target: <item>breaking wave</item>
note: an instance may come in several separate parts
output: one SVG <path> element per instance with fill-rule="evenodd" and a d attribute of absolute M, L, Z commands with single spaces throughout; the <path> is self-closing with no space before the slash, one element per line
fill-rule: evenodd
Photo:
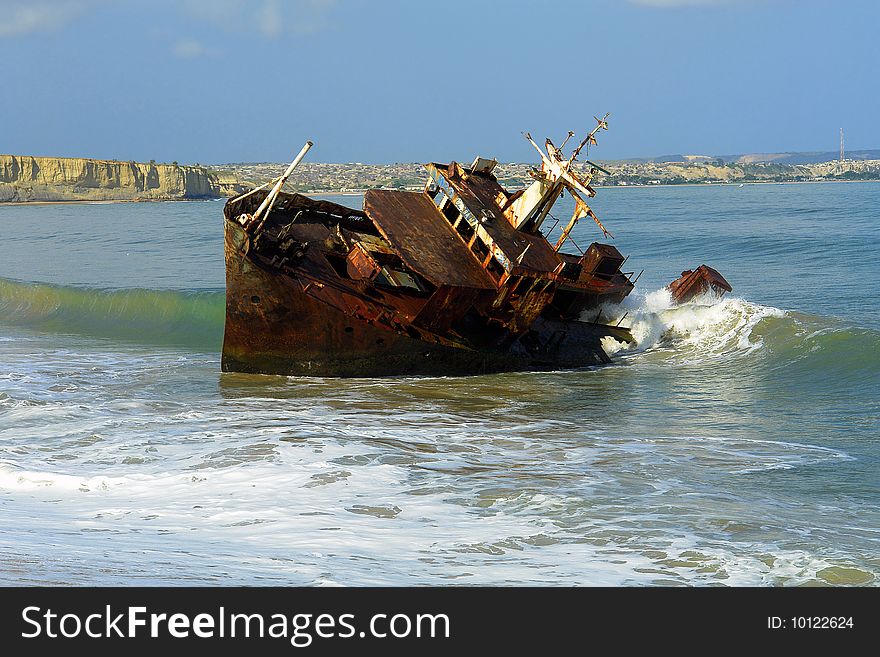
<path fill-rule="evenodd" d="M 636 343 L 628 346 L 607 337 L 602 346 L 618 360 L 664 361 L 682 364 L 735 361 L 760 357 L 770 366 L 791 367 L 825 373 L 836 372 L 851 377 L 862 373 L 876 378 L 880 369 L 880 333 L 874 330 L 855 327 L 836 319 L 783 310 L 750 302 L 741 298 L 704 296 L 682 305 L 674 304 L 666 288 L 646 293 L 635 293 L 618 305 L 606 307 L 603 312 L 604 320 L 630 327 Z"/>
<path fill-rule="evenodd" d="M 754 329 L 766 318 L 786 318 L 785 311 L 748 302 L 738 298 L 719 298 L 704 296 L 682 305 L 675 304 L 668 290 L 664 288 L 648 293 L 635 293 L 618 305 L 608 306 L 603 310 L 603 317 L 610 318 L 611 323 L 629 325 L 636 343 L 630 347 L 612 340 L 606 341 L 606 350 L 615 353 L 641 353 L 652 350 L 674 349 L 682 354 L 703 357 L 720 356 L 735 353 L 750 353 L 763 347 L 763 337 L 754 334 Z"/>
<path fill-rule="evenodd" d="M 637 344 L 629 346 L 606 339 L 605 348 L 617 361 L 658 361 L 684 364 L 756 357 L 768 358 L 775 364 L 851 375 L 858 371 L 876 377 L 880 367 L 880 332 L 857 328 L 835 319 L 786 311 L 734 297 L 720 299 L 703 297 L 682 305 L 674 305 L 667 290 L 663 289 L 646 293 L 634 293 L 621 304 L 603 309 L 603 320 L 630 326 Z M 205 352 L 218 352 L 222 342 L 225 308 L 224 291 L 183 291 L 140 289 L 98 289 L 18 282 L 0 278 L 0 324 L 19 326 L 45 332 L 86 336 L 140 344 L 180 347 Z"/>
<path fill-rule="evenodd" d="M 225 293 L 221 291 L 184 292 L 165 290 L 135 289 L 109 290 L 17 282 L 0 278 L 0 323 L 55 333 L 80 335 L 146 344 L 177 346 L 209 351 L 219 350 L 222 339 L 225 310 Z"/>

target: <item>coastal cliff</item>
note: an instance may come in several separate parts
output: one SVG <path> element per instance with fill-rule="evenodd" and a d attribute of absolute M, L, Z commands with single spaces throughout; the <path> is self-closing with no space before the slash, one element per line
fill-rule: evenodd
<path fill-rule="evenodd" d="M 213 172 L 204 167 L 88 159 L 0 155 L 0 202 L 132 200 L 170 200 L 215 198 L 234 195 L 246 189 L 233 174 L 226 172 Z"/>

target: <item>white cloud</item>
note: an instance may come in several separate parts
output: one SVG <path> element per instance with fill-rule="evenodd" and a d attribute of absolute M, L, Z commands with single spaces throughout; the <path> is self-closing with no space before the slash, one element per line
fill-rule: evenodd
<path fill-rule="evenodd" d="M 338 0 L 182 0 L 153 0 L 154 10 L 161 12 L 181 10 L 198 20 L 207 21 L 230 31 L 250 32 L 262 38 L 275 39 L 285 34 L 305 34 L 319 31 L 327 26 L 329 14 L 338 5 Z M 62 28 L 79 15 L 103 5 L 109 9 L 125 4 L 133 5 L 142 0 L 49 0 L 0 0 L 0 38 L 48 31 Z"/>
<path fill-rule="evenodd" d="M 327 15 L 337 6 L 337 0 L 261 0 L 257 2 L 242 0 L 186 0 L 184 6 L 192 16 L 212 22 L 228 30 L 249 31 L 257 34 L 264 38 L 275 39 L 286 33 L 305 34 L 319 31 L 326 26 Z"/>
<path fill-rule="evenodd" d="M 277 38 L 283 32 L 283 18 L 280 6 L 278 0 L 266 0 L 256 14 L 256 20 L 260 31 L 266 36 L 270 38 Z"/>
<path fill-rule="evenodd" d="M 33 0 L 29 1 L 13 0 L 0 0 L 0 37 L 7 37 L 57 29 L 63 26 L 83 11 L 89 3 L 79 0 Z"/>
<path fill-rule="evenodd" d="M 218 51 L 207 47 L 198 40 L 189 38 L 184 38 L 175 43 L 172 49 L 172 53 L 179 58 L 189 59 L 216 55 Z"/>
<path fill-rule="evenodd" d="M 233 27 L 240 24 L 247 4 L 242 0 L 185 0 L 184 6 L 189 13 L 197 18 L 206 20 L 224 27 Z"/>

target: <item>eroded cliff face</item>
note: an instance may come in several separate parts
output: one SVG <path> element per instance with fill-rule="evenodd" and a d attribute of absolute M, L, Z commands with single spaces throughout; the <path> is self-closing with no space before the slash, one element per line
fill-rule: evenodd
<path fill-rule="evenodd" d="M 232 195 L 246 188 L 228 175 L 217 175 L 202 167 L 70 158 L 58 158 L 0 155 L 0 202 L 92 200 L 156 200 L 214 198 Z"/>

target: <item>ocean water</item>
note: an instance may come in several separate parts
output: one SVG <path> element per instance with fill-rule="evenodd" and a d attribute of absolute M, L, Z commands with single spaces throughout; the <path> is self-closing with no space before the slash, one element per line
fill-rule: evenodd
<path fill-rule="evenodd" d="M 615 365 L 582 371 L 466 377 L 340 380 L 221 374 L 219 359 L 223 322 L 222 202 L 0 206 L 4 249 L 0 264 L 0 584 L 341 584 L 761 585 L 870 584 L 880 583 L 880 263 L 880 184 L 852 183 L 603 189 L 593 204 L 635 272 L 645 269 L 633 296 L 604 316 L 631 326 L 640 343 L 632 349 L 609 343 Z M 704 262 L 722 271 L 735 293 L 674 308 L 662 287 L 681 273 Z M 583 222 L 573 235 L 581 247 L 601 236 L 595 226 Z"/>

